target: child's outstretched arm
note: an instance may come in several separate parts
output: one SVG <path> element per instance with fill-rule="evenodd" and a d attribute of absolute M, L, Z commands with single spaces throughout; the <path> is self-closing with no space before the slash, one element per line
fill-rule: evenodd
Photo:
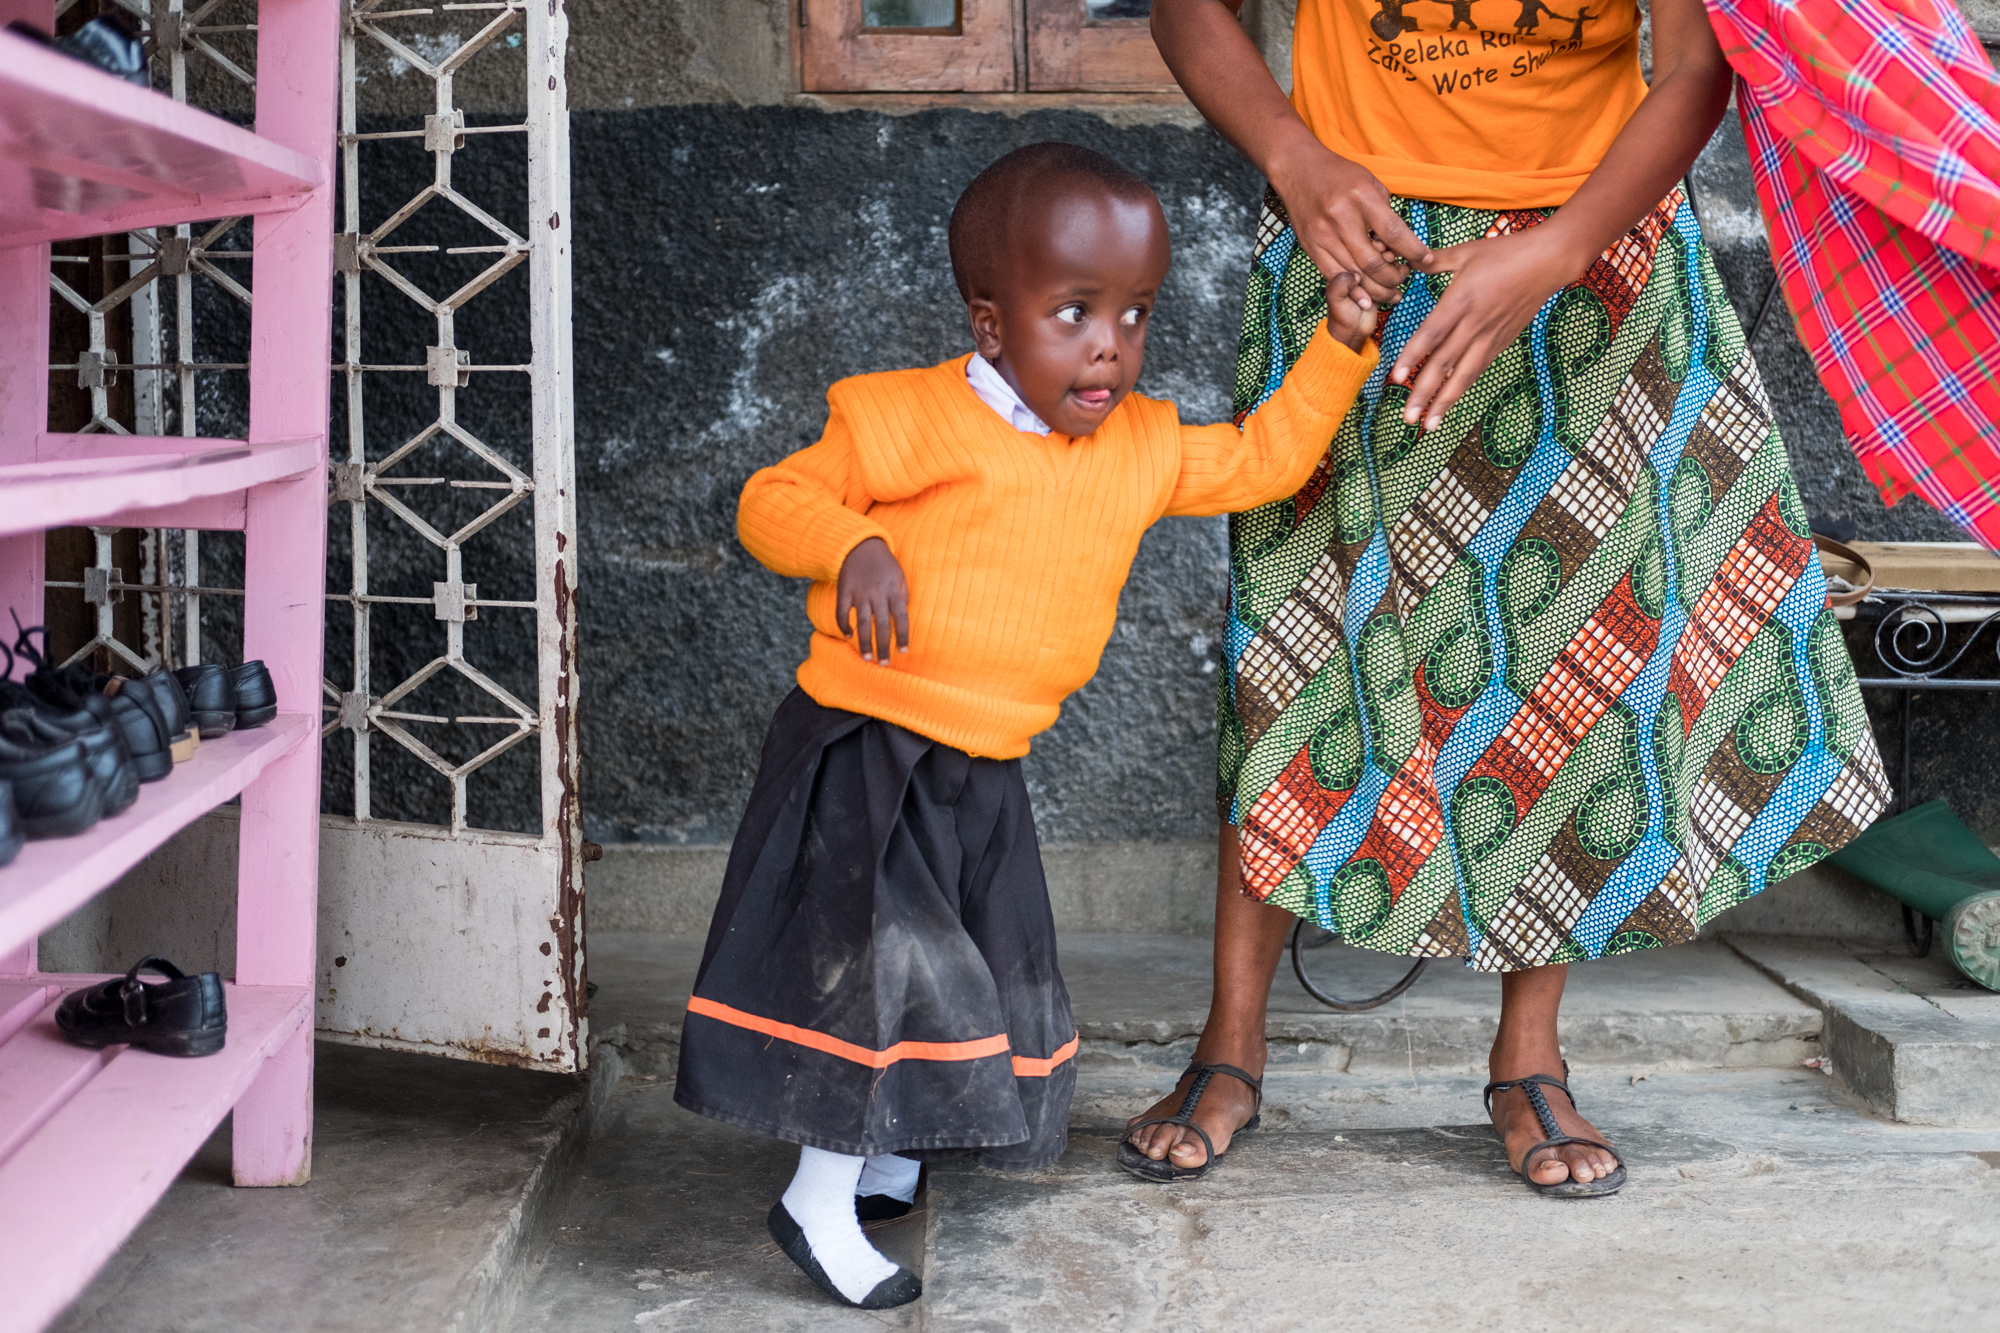
<path fill-rule="evenodd" d="M 1377 348 L 1366 338 L 1373 325 L 1373 306 L 1353 274 L 1337 274 L 1328 282 L 1329 314 L 1275 394 L 1246 418 L 1240 430 L 1232 424 L 1181 427 L 1182 454 L 1180 475 L 1165 512 L 1174 515 L 1198 515 L 1240 511 L 1292 495 L 1304 486 L 1377 362 Z"/>
<path fill-rule="evenodd" d="M 887 664 L 892 633 L 902 651 L 908 650 L 907 582 L 885 530 L 865 512 L 874 504 L 862 483 L 847 423 L 837 406 L 820 441 L 751 476 L 742 493 L 738 513 L 738 537 L 749 552 L 775 573 L 837 584 L 836 621 L 842 633 L 856 642 L 865 658 Z"/>

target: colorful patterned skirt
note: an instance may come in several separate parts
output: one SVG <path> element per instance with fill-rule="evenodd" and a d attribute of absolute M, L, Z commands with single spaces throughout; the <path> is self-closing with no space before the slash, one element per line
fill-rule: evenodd
<path fill-rule="evenodd" d="M 1891 797 L 1771 408 L 1691 208 L 1679 189 L 1554 298 L 1429 435 L 1401 423 L 1405 394 L 1385 374 L 1444 289 L 1441 278 L 1416 279 L 1378 326 L 1383 358 L 1307 486 L 1294 497 L 1231 518 L 1232 597 L 1219 714 L 1219 801 L 1239 832 L 1244 890 L 1373 949 L 1410 956 L 1461 957 L 1480 970 L 1513 970 L 1683 942 L 1714 915 L 1838 849 L 1880 814 Z M 1252 265 L 1235 397 L 1239 421 L 1272 393 L 1326 311 L 1323 282 L 1270 195 Z M 1535 226 L 1548 211 L 1495 212 L 1398 199 L 1398 210 L 1433 248 Z"/>

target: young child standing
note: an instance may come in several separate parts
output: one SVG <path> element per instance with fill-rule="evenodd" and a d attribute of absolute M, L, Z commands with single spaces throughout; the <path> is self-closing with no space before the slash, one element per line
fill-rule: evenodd
<path fill-rule="evenodd" d="M 861 376 L 835 383 L 823 438 L 748 480 L 738 527 L 745 548 L 778 574 L 810 578 L 811 650 L 770 728 L 688 1007 L 675 1099 L 688 1109 L 802 1145 L 798 1172 L 768 1218 L 783 1250 L 829 1295 L 867 1309 L 916 1300 L 922 1284 L 869 1245 L 858 1220 L 908 1211 L 922 1160 L 963 1151 L 1001 1169 L 1043 1168 L 1063 1152 L 1077 1047 L 1020 758 L 1097 668 L 1141 534 L 1160 517 L 1237 511 L 1299 492 L 1374 365 L 1368 299 L 1352 275 L 1333 275 L 1329 311 L 1278 392 L 1240 425 L 1183 426 L 1173 405 L 1130 394 L 1141 368 L 1147 323 L 1171 256 L 1163 212 L 1148 185 L 1105 157 L 1074 145 L 1041 143 L 1004 156 L 972 182 L 950 218 L 950 255 L 978 351 L 931 368 Z"/>

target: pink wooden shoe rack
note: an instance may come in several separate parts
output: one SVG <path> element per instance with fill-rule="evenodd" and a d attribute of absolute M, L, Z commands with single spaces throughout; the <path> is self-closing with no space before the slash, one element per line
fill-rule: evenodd
<path fill-rule="evenodd" d="M 165 780 L 146 786 L 136 806 L 77 837 L 29 843 L 0 874 L 0 1333 L 40 1329 L 56 1317 L 164 1192 L 189 1158 L 232 1110 L 235 1181 L 241 1185 L 302 1185 L 310 1175 L 313 1028 L 334 166 L 340 0 L 261 0 L 255 133 L 88 67 L 15 34 L 0 32 L 0 624 L 10 606 L 29 624 L 42 620 L 45 529 L 78 523 L 245 532 L 244 657 L 264 659 L 276 684 L 280 714 L 272 724 L 205 744 Z M 248 441 L 48 432 L 49 241 L 239 215 L 255 215 Z M 99 979 L 39 972 L 36 939 L 204 812 L 241 793 L 236 977 L 228 990 L 230 1029 L 224 1052 L 180 1060 L 122 1048 L 92 1053 L 60 1041 L 52 1019 L 63 991 Z M 0 0 L 0 18 L 53 28 L 53 0 Z"/>

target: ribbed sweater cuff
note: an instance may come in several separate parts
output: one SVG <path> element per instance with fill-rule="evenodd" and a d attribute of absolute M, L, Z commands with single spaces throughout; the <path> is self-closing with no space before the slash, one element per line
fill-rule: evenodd
<path fill-rule="evenodd" d="M 871 519 L 850 509 L 832 506 L 821 510 L 795 539 L 795 548 L 816 581 L 837 582 L 845 559 L 858 545 L 871 538 L 879 538 L 894 551 L 894 543 L 887 531 Z"/>
<path fill-rule="evenodd" d="M 1315 405 L 1338 403 L 1336 418 L 1345 415 L 1348 404 L 1379 362 L 1379 347 L 1372 339 L 1366 340 L 1360 353 L 1353 352 L 1331 335 L 1326 320 L 1321 320 L 1300 359 L 1287 373 L 1286 385 L 1297 384 L 1301 402 Z"/>

